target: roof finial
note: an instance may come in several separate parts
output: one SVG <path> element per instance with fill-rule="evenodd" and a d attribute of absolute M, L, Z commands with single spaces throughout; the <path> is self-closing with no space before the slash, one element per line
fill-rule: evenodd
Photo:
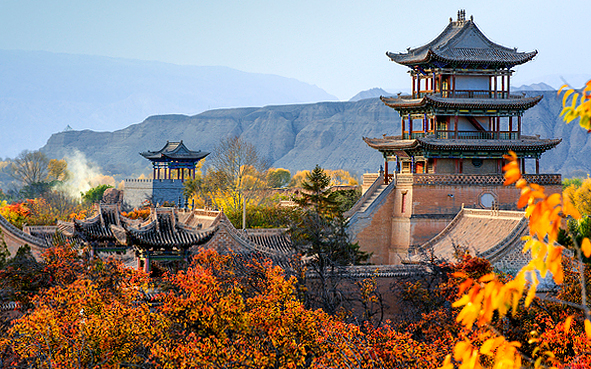
<path fill-rule="evenodd" d="M 470 21 L 473 21 L 474 17 L 473 19 L 473 15 L 470 16 Z"/>
<path fill-rule="evenodd" d="M 465 11 L 464 9 L 460 9 L 457 14 L 458 18 L 457 19 L 458 22 L 462 22 L 465 21 Z"/>

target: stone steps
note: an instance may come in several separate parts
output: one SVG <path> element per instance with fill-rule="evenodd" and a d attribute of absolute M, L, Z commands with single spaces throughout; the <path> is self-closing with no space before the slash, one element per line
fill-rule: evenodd
<path fill-rule="evenodd" d="M 358 212 L 365 212 L 371 205 L 387 187 L 387 185 L 380 185 L 374 192 L 363 204 L 359 209 Z"/>

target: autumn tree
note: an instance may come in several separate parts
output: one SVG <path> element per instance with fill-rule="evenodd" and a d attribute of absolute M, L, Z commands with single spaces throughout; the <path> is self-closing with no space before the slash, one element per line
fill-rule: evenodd
<path fill-rule="evenodd" d="M 194 196 L 202 196 L 205 204 L 229 212 L 241 212 L 245 204 L 258 204 L 265 200 L 263 191 L 266 187 L 266 172 L 268 168 L 267 162 L 258 152 L 255 146 L 236 136 L 234 136 L 223 140 L 217 145 L 209 159 L 209 166 L 205 175 L 197 178 L 187 184 L 185 193 Z"/>

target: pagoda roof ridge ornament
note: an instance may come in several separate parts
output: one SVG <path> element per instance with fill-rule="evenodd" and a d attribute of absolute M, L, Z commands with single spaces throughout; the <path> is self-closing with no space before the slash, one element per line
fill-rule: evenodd
<path fill-rule="evenodd" d="M 527 62 L 537 55 L 537 51 L 527 52 L 517 52 L 516 48 L 505 47 L 490 40 L 482 33 L 473 20 L 473 15 L 469 20 L 465 20 L 465 11 L 460 10 L 458 14 L 458 20 L 450 22 L 444 30 L 432 41 L 422 46 L 414 48 L 408 48 L 406 53 L 385 52 L 387 56 L 393 61 L 412 68 L 418 65 L 432 64 L 439 66 L 471 64 L 469 65 L 483 65 L 495 67 L 508 68 Z"/>
<path fill-rule="evenodd" d="M 156 151 L 150 151 L 140 152 L 140 156 L 141 155 L 148 159 L 152 161 L 160 161 L 169 159 L 172 160 L 182 160 L 197 161 L 202 159 L 206 157 L 210 153 L 206 152 L 202 152 L 201 150 L 194 151 L 187 149 L 182 140 L 177 142 L 171 141 L 167 141 L 165 146 L 161 149 Z"/>

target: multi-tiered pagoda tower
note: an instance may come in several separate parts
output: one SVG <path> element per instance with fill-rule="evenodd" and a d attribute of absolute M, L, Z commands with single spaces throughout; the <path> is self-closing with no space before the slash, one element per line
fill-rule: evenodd
<path fill-rule="evenodd" d="M 400 53 L 387 52 L 387 56 L 394 62 L 408 67 L 412 82 L 412 92 L 410 96 L 382 97 L 383 103 L 399 112 L 401 119 L 400 135 L 364 139 L 369 146 L 381 152 L 385 160 L 384 167 L 385 173 L 379 180 L 384 182 L 381 206 L 375 205 L 363 222 L 356 225 L 356 238 L 365 249 L 374 252 L 374 263 L 397 263 L 407 255 L 409 250 L 426 242 L 444 228 L 463 206 L 477 208 L 514 209 L 518 194 L 515 189 L 503 187 L 502 168 L 504 164 L 503 155 L 512 150 L 518 155 L 524 173 L 529 160 L 536 172 L 526 177 L 529 181 L 550 186 L 550 190 L 559 190 L 561 176 L 540 174 L 539 160 L 542 153 L 556 146 L 561 139 L 544 139 L 522 135 L 522 117 L 525 111 L 538 103 L 543 97 L 511 94 L 510 81 L 514 66 L 530 61 L 538 51 L 522 52 L 493 43 L 478 28 L 471 17 L 466 21 L 465 12 L 460 10 L 456 21 L 451 20 L 440 35 L 426 45 Z"/>

